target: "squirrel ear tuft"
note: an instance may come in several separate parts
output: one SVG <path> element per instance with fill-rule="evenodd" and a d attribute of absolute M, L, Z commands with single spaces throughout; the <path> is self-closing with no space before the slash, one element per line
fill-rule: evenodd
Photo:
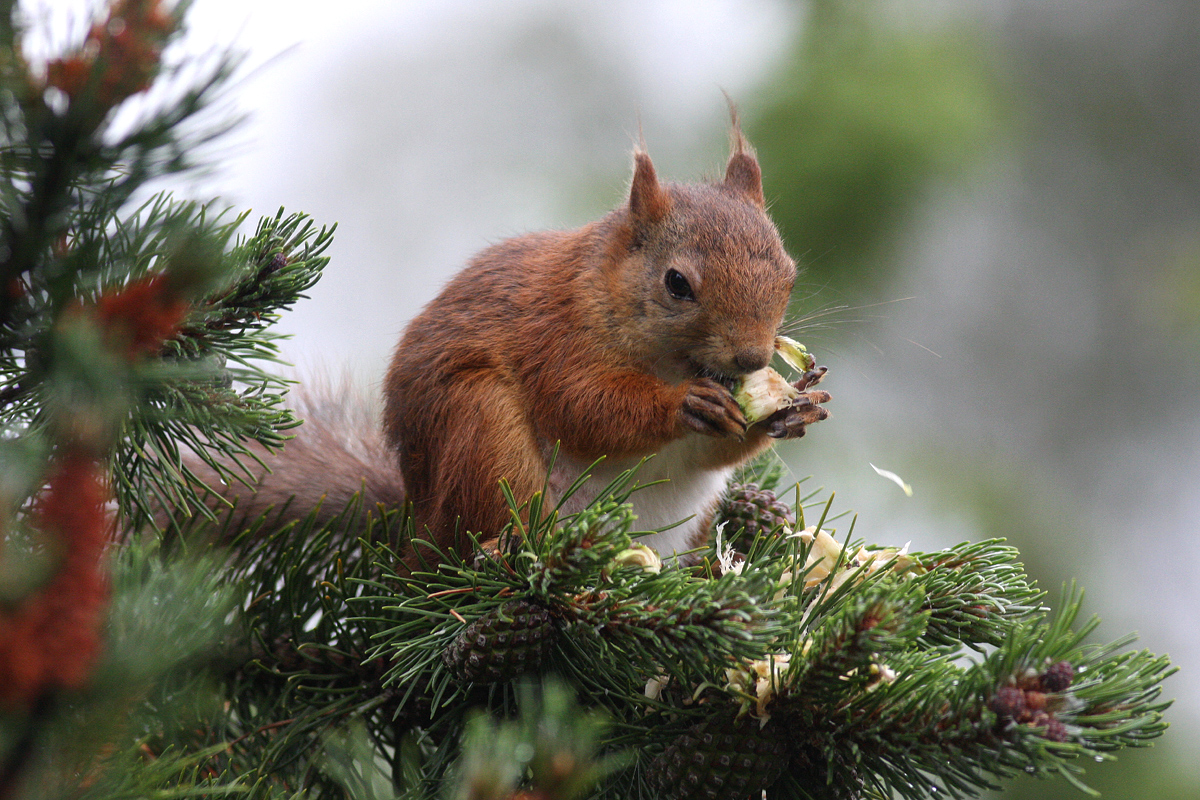
<path fill-rule="evenodd" d="M 629 203 L 630 212 L 635 221 L 643 223 L 656 223 L 664 219 L 671 209 L 671 198 L 659 183 L 654 167 L 648 154 L 640 150 L 634 153 L 635 169 L 630 192 Z"/>
<path fill-rule="evenodd" d="M 761 169 L 756 159 L 752 154 L 743 151 L 733 153 L 728 163 L 724 183 L 728 187 L 736 191 L 747 200 L 760 207 L 765 207 L 765 200 L 762 185 Z"/>
<path fill-rule="evenodd" d="M 738 142 L 728 162 L 724 181 L 724 185 L 735 191 L 748 201 L 760 207 L 765 207 L 761 170 L 756 157 L 737 131 Z"/>
<path fill-rule="evenodd" d="M 731 123 L 730 137 L 731 141 L 731 154 L 728 162 L 724 181 L 724 185 L 740 194 L 747 200 L 761 207 L 765 207 L 761 170 L 752 148 L 746 140 L 741 130 L 738 112 L 731 98 L 725 95 L 730 107 Z"/>

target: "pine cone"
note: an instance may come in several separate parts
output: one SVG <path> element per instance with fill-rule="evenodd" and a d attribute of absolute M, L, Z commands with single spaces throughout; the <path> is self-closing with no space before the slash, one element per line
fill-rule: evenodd
<path fill-rule="evenodd" d="M 1011 719 L 1020 721 L 1026 717 L 1027 712 L 1025 692 L 1015 687 L 1003 687 L 989 700 L 988 707 L 1002 719 Z"/>
<path fill-rule="evenodd" d="M 555 628 L 553 619 L 544 607 L 524 600 L 514 600 L 470 623 L 443 654 L 443 662 L 457 679 L 463 682 L 490 683 L 508 682 L 525 673 L 535 672 L 548 655 L 554 642 Z"/>
<path fill-rule="evenodd" d="M 787 744 L 777 727 L 760 728 L 756 720 L 743 717 L 741 721 L 727 717 L 709 719 L 695 725 L 678 737 L 649 765 L 648 776 L 670 800 L 744 800 L 748 797 L 756 797 L 778 779 L 789 759 Z"/>
<path fill-rule="evenodd" d="M 1051 717 L 1045 724 L 1045 730 L 1042 734 L 1044 738 L 1056 742 L 1065 742 L 1069 740 L 1070 736 L 1069 732 L 1065 724 L 1056 718 Z"/>
<path fill-rule="evenodd" d="M 1075 675 L 1075 671 L 1072 665 L 1066 661 L 1060 661 L 1049 666 L 1040 677 L 1040 681 L 1043 691 L 1055 693 L 1062 692 L 1071 686 Z"/>
<path fill-rule="evenodd" d="M 731 483 L 728 488 L 717 513 L 716 523 L 727 523 L 724 530 L 729 538 L 750 541 L 761 532 L 769 532 L 781 524 L 794 525 L 795 517 L 791 508 L 777 498 L 773 491 L 761 489 L 755 484 Z"/>

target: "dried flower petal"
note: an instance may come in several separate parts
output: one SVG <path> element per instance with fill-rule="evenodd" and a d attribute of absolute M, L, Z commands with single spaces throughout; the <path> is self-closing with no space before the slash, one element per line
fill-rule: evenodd
<path fill-rule="evenodd" d="M 788 337 L 780 335 L 776 337 L 774 345 L 777 352 L 789 366 L 800 372 L 806 372 L 814 368 L 816 362 L 814 358 L 807 350 L 804 345 Z"/>
<path fill-rule="evenodd" d="M 751 715 L 763 723 L 770 717 L 767 707 L 779 691 L 784 688 L 782 678 L 790 663 L 790 653 L 778 653 L 763 659 L 748 662 L 738 667 L 726 669 L 726 690 L 756 698 L 755 708 Z"/>
<path fill-rule="evenodd" d="M 640 567 L 647 573 L 658 574 L 662 568 L 662 562 L 657 552 L 646 544 L 635 544 L 630 547 L 618 553 L 614 560 L 618 565 Z"/>
<path fill-rule="evenodd" d="M 788 407 L 801 393 L 773 369 L 768 367 L 743 377 L 734 392 L 735 399 L 746 418 L 747 422 L 752 424 L 767 418 L 780 409 Z"/>
<path fill-rule="evenodd" d="M 897 484 L 904 492 L 909 497 L 913 497 L 913 491 L 911 485 L 904 481 L 900 476 L 893 472 L 887 470 L 883 470 L 877 467 L 873 464 L 869 464 L 877 474 Z"/>

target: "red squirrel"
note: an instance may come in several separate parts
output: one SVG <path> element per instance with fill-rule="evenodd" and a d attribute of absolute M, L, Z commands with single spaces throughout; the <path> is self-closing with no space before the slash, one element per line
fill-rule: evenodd
<path fill-rule="evenodd" d="M 418 531 L 429 530 L 436 542 L 466 554 L 472 545 L 467 531 L 489 538 L 510 521 L 511 514 L 498 485 L 505 478 L 520 503 L 548 485 L 550 505 L 596 460 L 603 457 L 584 489 L 566 502 L 565 512 L 579 510 L 616 474 L 653 455 L 636 476 L 641 484 L 667 479 L 632 495 L 639 529 L 650 530 L 690 520 L 642 540 L 666 556 L 694 548 L 705 541 L 714 510 L 733 470 L 768 447 L 771 439 L 801 437 L 807 425 L 827 417 L 828 393 L 810 390 L 825 370 L 809 371 L 795 386 L 805 393 L 797 404 L 749 426 L 728 387 L 739 377 L 766 367 L 798 273 L 765 209 L 759 163 L 734 123 L 732 152 L 722 181 L 704 184 L 660 183 L 649 155 L 638 149 L 628 201 L 598 221 L 573 231 L 534 233 L 507 240 L 480 252 L 409 325 L 397 347 L 383 384 L 385 440 L 395 449 Z"/>
<path fill-rule="evenodd" d="M 257 452 L 265 466 L 252 493 L 237 484 L 218 488 L 248 517 L 290 503 L 281 520 L 301 518 L 323 497 L 321 521 L 340 511 L 354 491 L 363 490 L 365 508 L 410 502 L 418 536 L 469 557 L 473 543 L 468 531 L 482 541 L 493 539 L 511 519 L 499 482 L 506 479 L 519 503 L 548 486 L 550 508 L 585 469 L 604 456 L 583 489 L 564 503 L 566 513 L 579 510 L 618 473 L 653 455 L 637 474 L 639 484 L 666 480 L 632 495 L 639 529 L 652 530 L 687 521 L 641 540 L 667 557 L 703 544 L 716 506 L 733 470 L 768 447 L 772 439 L 803 436 L 805 426 L 826 418 L 827 392 L 812 389 L 825 369 L 810 370 L 794 385 L 803 393 L 791 406 L 749 426 L 729 389 L 738 378 L 768 365 L 797 272 L 766 212 L 759 164 L 734 122 L 732 152 L 722 181 L 702 184 L 660 183 L 649 155 L 638 149 L 628 201 L 598 221 L 573 231 L 534 233 L 507 240 L 480 252 L 411 323 L 398 344 L 383 385 L 382 431 L 349 419 L 336 401 L 306 409 L 306 422 L 280 453 Z"/>

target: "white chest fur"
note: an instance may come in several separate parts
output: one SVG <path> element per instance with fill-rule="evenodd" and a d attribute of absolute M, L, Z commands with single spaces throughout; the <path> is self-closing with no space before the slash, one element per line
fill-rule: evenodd
<path fill-rule="evenodd" d="M 658 454 L 648 460 L 636 473 L 635 484 L 640 487 L 630 498 L 637 517 L 636 529 L 651 530 L 672 526 L 669 530 L 641 537 L 639 541 L 652 547 L 663 557 L 692 549 L 708 520 L 709 513 L 717 503 L 734 468 L 700 468 L 695 465 L 708 461 L 701 455 L 715 440 L 698 434 L 691 434 L 665 445 Z M 564 504 L 564 512 L 573 513 L 582 509 L 619 474 L 637 465 L 639 459 L 606 459 L 591 470 L 591 476 L 581 489 Z M 569 487 L 590 464 L 560 454 L 551 475 L 551 488 L 558 496 Z"/>

